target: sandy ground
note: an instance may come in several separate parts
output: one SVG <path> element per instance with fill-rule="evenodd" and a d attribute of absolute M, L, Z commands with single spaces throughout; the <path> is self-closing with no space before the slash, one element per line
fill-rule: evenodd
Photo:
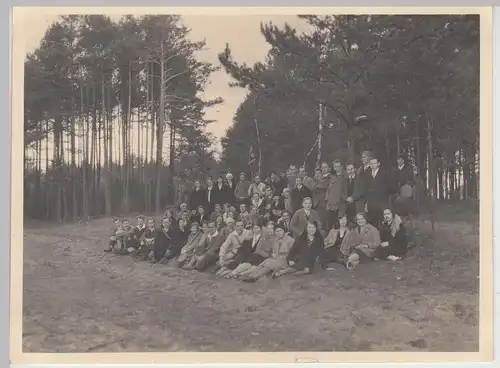
<path fill-rule="evenodd" d="M 106 352 L 205 351 L 478 351 L 478 295 L 479 285 L 478 242 L 478 215 L 459 213 L 459 218 L 443 215 L 432 237 L 429 222 L 419 220 L 417 227 L 420 234 L 418 243 L 405 260 L 398 263 L 382 261 L 360 266 L 353 274 L 339 266 L 333 271 L 319 271 L 311 276 L 286 276 L 278 280 L 265 279 L 253 284 L 247 284 L 234 280 L 218 280 L 211 274 L 180 270 L 136 261 L 127 256 L 111 255 L 103 252 L 111 223 L 110 219 L 93 220 L 87 223 L 55 226 L 26 225 L 24 237 L 24 303 L 23 352 Z M 447 214 L 458 212 L 452 209 Z"/>

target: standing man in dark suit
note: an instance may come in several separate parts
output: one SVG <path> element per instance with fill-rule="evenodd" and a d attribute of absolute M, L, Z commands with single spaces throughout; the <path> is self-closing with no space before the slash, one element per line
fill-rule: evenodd
<path fill-rule="evenodd" d="M 355 224 L 356 216 L 357 213 L 364 212 L 365 203 L 364 199 L 363 186 L 363 182 L 360 176 L 357 175 L 356 170 L 353 164 L 348 164 L 346 167 L 346 213 L 349 224 Z"/>
<path fill-rule="evenodd" d="M 207 186 L 205 191 L 206 193 L 206 198 L 205 202 L 206 204 L 205 209 L 206 213 L 210 215 L 213 212 L 215 203 L 216 203 L 217 196 L 214 185 L 213 186 L 213 181 L 211 177 L 210 177 L 208 178 L 207 179 Z"/>
<path fill-rule="evenodd" d="M 370 160 L 373 156 L 373 154 L 370 150 L 366 150 L 362 152 L 361 156 L 362 166 L 357 169 L 355 174 L 361 178 L 367 177 L 366 176 L 371 173 Z"/>
<path fill-rule="evenodd" d="M 339 160 L 335 160 L 333 163 L 334 172 L 329 183 L 326 193 L 327 224 L 326 231 L 330 231 L 333 228 L 337 228 L 337 226 L 339 215 L 343 215 L 345 210 L 346 199 L 345 195 L 346 193 L 345 189 L 346 179 L 342 164 Z"/>
<path fill-rule="evenodd" d="M 214 200 L 215 204 L 221 204 L 221 208 L 225 203 L 230 203 L 230 200 L 228 194 L 228 187 L 224 181 L 223 175 L 219 175 L 215 184 L 214 193 Z"/>
<path fill-rule="evenodd" d="M 201 188 L 201 182 L 197 179 L 194 184 L 195 184 L 195 188 L 194 189 L 191 193 L 189 199 L 189 208 L 192 210 L 197 210 L 199 206 L 201 206 L 205 207 L 206 203 L 206 194 L 205 190 Z"/>
<path fill-rule="evenodd" d="M 295 179 L 295 186 L 292 191 L 291 193 L 292 207 L 294 212 L 302 208 L 302 205 L 303 199 L 307 197 L 312 198 L 312 193 L 310 189 L 303 185 L 302 179 L 299 175 Z"/>
<path fill-rule="evenodd" d="M 383 211 L 389 204 L 389 197 L 391 193 L 390 186 L 390 177 L 387 172 L 381 169 L 379 159 L 372 157 L 370 160 L 371 174 L 365 175 L 364 180 L 368 222 L 377 228 L 379 228 L 383 220 Z"/>

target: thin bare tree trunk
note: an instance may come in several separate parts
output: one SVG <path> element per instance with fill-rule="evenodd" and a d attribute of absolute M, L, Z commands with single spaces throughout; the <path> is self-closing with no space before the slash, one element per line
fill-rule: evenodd
<path fill-rule="evenodd" d="M 159 123 L 157 129 L 157 149 L 156 160 L 157 158 L 156 167 L 156 190 L 155 203 L 156 211 L 159 212 L 161 211 L 160 195 L 161 183 L 162 150 L 163 140 L 163 129 L 165 121 L 165 81 L 164 83 L 165 77 L 164 43 L 162 39 L 161 46 L 160 69 L 160 98 Z"/>
<path fill-rule="evenodd" d="M 110 180 L 108 148 L 108 141 L 107 132 L 108 128 L 106 108 L 105 99 L 105 90 L 104 71 L 102 71 L 101 89 L 102 101 L 102 111 L 103 133 L 104 165 L 104 169 L 105 201 L 105 215 L 110 216 L 112 211 L 111 192 Z"/>

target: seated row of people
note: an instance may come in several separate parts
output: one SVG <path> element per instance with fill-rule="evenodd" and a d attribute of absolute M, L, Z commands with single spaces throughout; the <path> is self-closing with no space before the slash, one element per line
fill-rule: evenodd
<path fill-rule="evenodd" d="M 226 222 L 208 220 L 200 225 L 194 221 L 189 224 L 182 216 L 177 222 L 171 214 L 162 218 L 161 225 L 158 229 L 154 218 L 148 218 L 146 224 L 143 217 L 139 215 L 137 226 L 133 229 L 128 220 L 115 221 L 116 228 L 110 240 L 109 251 L 117 250 L 121 254 L 131 254 L 140 259 L 162 264 L 171 263 L 182 269 L 204 271 L 212 267 L 219 277 L 234 278 L 249 282 L 254 281 L 268 274 L 277 277 L 292 273 L 297 274 L 310 274 L 318 263 L 325 269 L 331 263 L 339 263 L 352 270 L 361 262 L 373 259 L 399 260 L 405 253 L 407 248 L 405 228 L 400 217 L 389 209 L 383 211 L 384 222 L 379 230 L 365 221 L 367 216 L 363 213 L 356 214 L 356 227 L 350 228 L 345 214 L 338 218 L 339 226 L 331 230 L 325 235 L 317 218 L 312 217 L 308 209 L 307 199 L 305 199 L 303 211 L 296 221 L 301 225 L 291 227 L 292 231 L 286 228 L 283 223 L 266 220 L 261 223 L 252 223 L 250 228 L 246 228 L 243 219 L 226 218 Z"/>

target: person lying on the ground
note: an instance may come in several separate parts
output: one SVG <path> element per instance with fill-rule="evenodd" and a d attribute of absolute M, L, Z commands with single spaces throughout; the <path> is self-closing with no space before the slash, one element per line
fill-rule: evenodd
<path fill-rule="evenodd" d="M 408 248 L 407 243 L 406 231 L 401 218 L 398 214 L 393 213 L 391 209 L 385 209 L 383 213 L 384 219 L 380 231 L 381 246 L 374 252 L 374 258 L 379 259 L 385 259 L 395 261 L 401 259 L 405 254 Z"/>
<path fill-rule="evenodd" d="M 306 230 L 308 222 L 312 222 L 316 223 L 319 231 L 321 231 L 322 227 L 321 220 L 318 213 L 312 209 L 312 199 L 309 197 L 305 197 L 302 202 L 302 208 L 294 213 L 290 222 L 290 229 L 294 237 L 300 237 Z"/>
<path fill-rule="evenodd" d="M 287 259 L 288 254 L 293 244 L 294 240 L 290 236 L 286 235 L 282 225 L 278 224 L 275 227 L 275 239 L 271 256 L 266 259 L 260 264 L 257 266 L 253 266 L 244 272 L 240 274 L 239 279 L 246 282 L 252 282 L 269 273 L 273 273 L 281 270 L 287 268 L 288 264 Z"/>
<path fill-rule="evenodd" d="M 173 228 L 172 220 L 167 217 L 163 217 L 161 221 L 161 226 L 156 236 L 154 243 L 154 260 L 160 263 L 166 257 L 167 251 L 171 248 L 174 237 L 175 230 Z"/>
<path fill-rule="evenodd" d="M 195 261 L 194 255 L 196 249 L 199 245 L 203 235 L 200 226 L 196 221 L 191 224 L 190 233 L 186 243 L 182 248 L 179 256 L 177 259 L 177 266 L 181 268 L 187 268 L 189 269 L 194 267 Z"/>
<path fill-rule="evenodd" d="M 301 236 L 296 238 L 291 249 L 287 256 L 288 267 L 278 270 L 273 273 L 273 278 L 279 277 L 288 274 L 292 273 L 296 275 L 308 274 L 312 273 L 317 259 L 322 259 L 323 257 L 324 240 L 316 224 L 311 222 L 307 224 L 306 230 Z"/>
<path fill-rule="evenodd" d="M 264 228 L 260 231 L 261 235 L 259 235 L 254 226 L 254 229 L 252 243 L 252 251 L 248 255 L 248 257 L 242 257 L 241 262 L 238 266 L 225 277 L 230 278 L 238 278 L 240 274 L 248 270 L 253 266 L 257 266 L 263 262 L 263 261 L 271 256 L 274 242 L 274 223 L 270 220 Z M 256 235 L 258 239 L 255 245 L 254 243 Z"/>
<path fill-rule="evenodd" d="M 115 218 L 113 221 L 114 227 L 112 231 L 112 234 L 109 239 L 108 248 L 103 251 L 105 252 L 112 252 L 114 251 L 117 244 L 117 238 L 116 234 L 121 230 L 121 223 L 120 219 Z"/>
<path fill-rule="evenodd" d="M 134 237 L 133 230 L 128 219 L 123 219 L 121 224 L 121 228 L 117 231 L 115 237 L 116 235 L 117 244 L 119 244 L 120 248 L 119 254 L 124 255 L 129 253 L 127 249 L 129 244 L 133 242 Z"/>
<path fill-rule="evenodd" d="M 324 241 L 324 250 L 321 262 L 322 266 L 327 267 L 329 263 L 339 263 L 345 266 L 348 256 L 350 255 L 349 234 L 351 230 L 348 227 L 348 220 L 345 214 L 338 217 L 339 229 L 331 229 Z"/>
<path fill-rule="evenodd" d="M 214 222 L 209 222 L 207 225 L 207 231 L 203 238 L 200 242 L 200 246 L 195 250 L 195 268 L 199 271 L 205 271 L 209 267 L 216 264 L 219 254 L 220 248 L 225 239 L 223 237 L 222 231 L 217 229 Z"/>
<path fill-rule="evenodd" d="M 350 249 L 354 250 L 350 255 L 346 263 L 346 267 L 352 271 L 359 263 L 374 259 L 375 251 L 381 246 L 380 234 L 377 228 L 367 222 L 366 216 L 363 212 L 356 215 L 357 227 L 350 232 L 348 241 Z"/>
<path fill-rule="evenodd" d="M 237 254 L 244 241 L 251 237 L 251 231 L 244 229 L 243 221 L 235 221 L 235 229 L 226 239 L 222 245 L 219 252 L 219 259 L 218 264 L 220 268 L 217 272 L 217 276 L 227 270 L 227 266 L 233 261 Z"/>
<path fill-rule="evenodd" d="M 144 260 L 153 259 L 153 254 L 154 244 L 157 234 L 158 236 L 158 231 L 156 227 L 155 218 L 150 216 L 147 221 L 147 227 L 144 232 L 140 240 L 140 246 L 137 250 L 135 254 L 137 258 Z"/>

